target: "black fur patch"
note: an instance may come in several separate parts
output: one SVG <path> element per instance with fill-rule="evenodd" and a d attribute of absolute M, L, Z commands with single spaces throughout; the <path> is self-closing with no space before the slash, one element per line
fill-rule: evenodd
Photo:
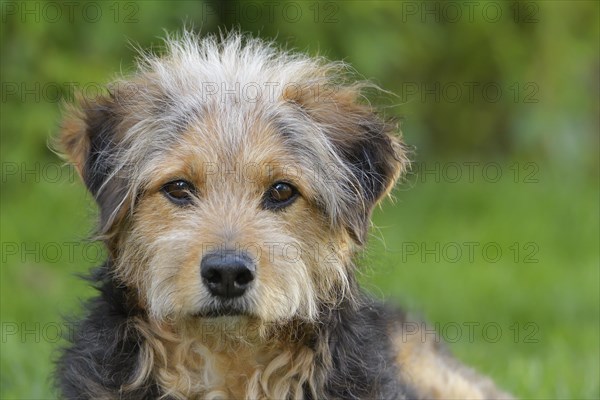
<path fill-rule="evenodd" d="M 114 140 L 118 122 L 118 118 L 112 108 L 112 101 L 115 99 L 111 96 L 100 103 L 93 103 L 84 109 L 87 128 L 86 133 L 89 139 L 90 147 L 83 172 L 84 182 L 92 194 L 97 195 L 101 186 L 110 174 L 112 169 L 108 158 L 115 146 Z"/>
<path fill-rule="evenodd" d="M 391 323 L 404 320 L 404 315 L 399 312 L 394 312 L 383 305 L 373 301 L 365 296 L 362 300 L 362 305 L 357 311 L 348 305 L 331 313 L 322 324 L 326 328 L 321 332 L 321 336 L 328 341 L 329 350 L 332 360 L 332 367 L 327 374 L 326 383 L 324 392 L 327 398 L 352 399 L 405 399 L 409 389 L 401 385 L 398 378 L 399 372 L 395 362 L 395 352 L 391 344 L 389 334 Z"/>
<path fill-rule="evenodd" d="M 387 124 L 382 121 L 377 120 L 368 125 L 360 126 L 367 132 L 362 140 L 358 141 L 347 148 L 341 145 L 341 152 L 348 161 L 354 171 L 360 183 L 364 199 L 369 202 L 374 203 L 383 193 L 391 183 L 392 179 L 396 170 L 396 165 L 399 161 L 396 157 L 391 141 L 387 134 L 386 129 Z"/>
<path fill-rule="evenodd" d="M 395 152 L 392 141 L 387 132 L 391 125 L 373 115 L 372 120 L 361 124 L 360 129 L 365 131 L 360 140 L 351 140 L 346 143 L 335 143 L 342 157 L 346 160 L 358 183 L 361 193 L 356 197 L 363 202 L 347 208 L 353 211 L 345 217 L 352 223 L 348 231 L 358 243 L 364 244 L 370 224 L 371 214 L 376 203 L 392 183 L 401 161 Z"/>
<path fill-rule="evenodd" d="M 119 388 L 130 380 L 136 369 L 140 347 L 140 337 L 130 322 L 130 318 L 140 313 L 133 307 L 127 305 L 130 301 L 125 288 L 117 287 L 108 276 L 108 266 L 104 265 L 95 271 L 91 279 L 97 282 L 100 295 L 87 303 L 88 315 L 81 321 L 76 324 L 70 346 L 65 349 L 57 362 L 56 381 L 64 398 L 69 399 L 95 399 L 103 397 L 133 399 L 151 399 L 159 397 L 158 387 L 150 381 L 142 388 L 133 392 L 121 393 Z"/>

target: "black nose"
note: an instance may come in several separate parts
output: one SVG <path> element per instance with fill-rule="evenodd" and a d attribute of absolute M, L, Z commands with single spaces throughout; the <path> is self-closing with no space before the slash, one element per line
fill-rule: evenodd
<path fill-rule="evenodd" d="M 204 283 L 213 295 L 225 298 L 232 298 L 242 296 L 254 279 L 255 273 L 255 265 L 252 259 L 244 253 L 233 251 L 219 251 L 214 253 L 210 253 L 204 256 L 201 262 L 201 276 Z"/>

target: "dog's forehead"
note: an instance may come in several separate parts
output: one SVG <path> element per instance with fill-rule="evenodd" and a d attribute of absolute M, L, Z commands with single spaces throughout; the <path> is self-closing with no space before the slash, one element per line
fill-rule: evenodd
<path fill-rule="evenodd" d="M 142 180 L 148 189 L 159 187 L 167 181 L 175 179 L 188 179 L 198 186 L 222 190 L 222 185 L 235 186 L 243 183 L 248 191 L 266 187 L 278 180 L 289 181 L 303 188 L 307 195 L 317 192 L 309 177 L 317 174 L 306 172 L 306 167 L 313 168 L 319 165 L 319 160 L 304 149 L 299 148 L 297 141 L 302 135 L 305 148 L 310 142 L 309 138 L 317 135 L 306 135 L 307 131 L 314 128 L 296 104 L 286 98 L 284 92 L 258 98 L 252 101 L 244 99 L 243 91 L 205 96 L 187 92 L 177 96 L 164 93 L 160 103 L 166 106 L 148 108 L 146 112 L 152 114 L 136 126 L 137 138 L 144 138 L 143 147 L 138 140 L 133 148 L 139 150 Z M 158 99 L 158 91 L 154 91 L 154 100 Z M 230 81 L 226 84 L 235 86 L 235 81 Z M 135 109 L 142 109 L 141 105 L 136 104 Z"/>
<path fill-rule="evenodd" d="M 179 151 L 190 154 L 205 162 L 221 163 L 262 162 L 283 157 L 285 153 L 283 144 L 284 138 L 275 121 L 259 105 L 251 106 L 244 104 L 235 103 L 227 105 L 209 106 L 203 107 L 203 111 L 191 116 L 185 130 L 181 133 L 179 143 Z"/>
<path fill-rule="evenodd" d="M 190 179 L 201 186 L 221 183 L 245 183 L 247 187 L 270 185 L 274 180 L 281 179 L 292 180 L 299 184 L 305 180 L 297 170 L 298 156 L 286 140 L 286 133 L 281 131 L 281 127 L 262 110 L 258 106 L 253 108 L 246 105 L 231 104 L 224 107 L 204 107 L 203 111 L 188 119 L 185 128 L 176 134 L 176 140 L 169 141 L 170 145 L 163 148 L 162 155 L 153 160 L 155 174 L 150 179 L 158 184 L 162 181 L 178 177 Z"/>

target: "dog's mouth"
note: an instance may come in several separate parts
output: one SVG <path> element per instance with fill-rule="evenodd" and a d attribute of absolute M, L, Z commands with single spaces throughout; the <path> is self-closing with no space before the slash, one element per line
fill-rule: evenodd
<path fill-rule="evenodd" d="M 210 305 L 212 306 L 205 308 L 194 314 L 195 317 L 204 318 L 216 318 L 226 316 L 245 316 L 250 317 L 255 315 L 247 309 L 247 308 L 234 303 L 227 302 L 223 302 L 219 304 Z"/>
<path fill-rule="evenodd" d="M 249 316 L 251 315 L 244 310 L 237 309 L 235 308 L 224 307 L 220 308 L 216 308 L 205 310 L 196 314 L 197 317 L 206 318 L 214 318 L 226 316 Z"/>

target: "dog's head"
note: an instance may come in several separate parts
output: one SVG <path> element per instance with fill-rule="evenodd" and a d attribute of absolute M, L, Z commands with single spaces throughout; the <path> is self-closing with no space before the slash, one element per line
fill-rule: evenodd
<path fill-rule="evenodd" d="M 397 135 L 397 126 L 382 119 L 362 98 L 363 83 L 348 82 L 345 66 L 279 51 L 264 42 L 231 34 L 219 40 L 210 37 L 200 40 L 187 33 L 182 38 L 168 39 L 164 56 L 142 55 L 136 75 L 109 85 L 109 94 L 92 100 L 82 99 L 67 111 L 60 140 L 64 153 L 75 166 L 100 208 L 100 233 L 109 250 L 114 277 L 135 291 L 140 304 L 156 319 L 168 320 L 229 315 L 247 315 L 265 322 L 293 319 L 315 320 L 321 306 L 331 306 L 350 296 L 353 289 L 352 254 L 366 239 L 372 208 L 388 193 L 407 165 L 405 150 Z"/>

